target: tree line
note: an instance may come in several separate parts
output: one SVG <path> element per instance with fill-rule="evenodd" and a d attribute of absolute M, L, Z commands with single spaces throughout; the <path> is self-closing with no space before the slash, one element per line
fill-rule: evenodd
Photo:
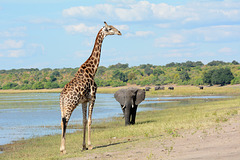
<path fill-rule="evenodd" d="M 128 84 L 135 84 L 143 86 L 150 85 L 165 85 L 169 84 L 186 85 L 217 85 L 236 84 L 240 84 L 240 64 L 235 60 L 231 62 L 216 61 L 212 61 L 205 65 L 200 61 L 195 62 L 189 61 L 181 63 L 177 63 L 173 62 L 165 65 L 166 66 L 161 66 L 149 64 L 142 64 L 138 66 L 129 67 L 129 64 L 123 64 L 119 63 L 108 67 L 103 66 L 99 66 L 98 70 L 96 74 L 95 80 L 98 86 L 110 86 L 115 87 L 120 86 L 124 86 Z M 24 90 L 29 89 L 42 89 L 63 88 L 74 76 L 79 68 L 72 68 L 54 69 L 46 68 L 40 70 L 36 68 L 32 68 L 30 69 L 20 69 L 4 70 L 0 70 L 0 89 L 20 89 Z"/>

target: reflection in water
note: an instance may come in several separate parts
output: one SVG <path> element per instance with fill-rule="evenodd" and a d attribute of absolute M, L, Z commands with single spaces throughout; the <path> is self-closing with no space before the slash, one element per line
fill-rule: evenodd
<path fill-rule="evenodd" d="M 1 119 L 0 124 L 0 145 L 6 144 L 16 140 L 29 138 L 39 136 L 54 134 L 61 134 L 60 124 L 61 116 L 60 117 L 59 98 L 59 93 L 17 93 L 15 94 L 0 94 L 0 115 Z M 99 119 L 112 117 L 117 116 L 122 116 L 122 111 L 118 102 L 114 100 L 113 94 L 97 94 L 97 97 L 93 112 L 93 119 Z M 169 99 L 182 99 L 179 97 L 165 97 L 160 99 L 163 101 L 152 101 L 158 98 L 146 98 L 146 100 L 140 104 L 138 108 L 138 112 L 143 111 L 154 109 L 165 109 L 170 107 L 183 106 L 189 104 L 202 102 L 203 100 L 192 101 L 188 101 L 170 102 Z M 71 117 L 70 124 L 75 124 L 73 123 L 82 124 L 82 111 L 81 106 L 78 106 L 73 113 Z M 68 129 L 67 132 L 72 132 L 77 129 Z M 217 98 L 223 98 L 221 97 L 214 97 Z M 212 96 L 209 98 L 213 98 Z M 187 97 L 181 98 L 183 99 Z"/>

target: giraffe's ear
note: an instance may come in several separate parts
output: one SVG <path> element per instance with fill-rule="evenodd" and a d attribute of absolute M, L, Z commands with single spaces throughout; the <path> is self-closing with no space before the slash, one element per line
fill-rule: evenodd
<path fill-rule="evenodd" d="M 105 27 L 108 27 L 108 25 L 104 20 Z"/>
<path fill-rule="evenodd" d="M 104 20 L 105 27 L 104 27 L 106 32 L 108 32 L 108 25 Z"/>

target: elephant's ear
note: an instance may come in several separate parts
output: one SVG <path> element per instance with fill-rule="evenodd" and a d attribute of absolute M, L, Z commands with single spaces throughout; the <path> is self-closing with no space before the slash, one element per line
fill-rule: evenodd
<path fill-rule="evenodd" d="M 135 104 L 137 105 L 141 103 L 145 98 L 145 90 L 141 89 L 138 89 L 136 97 L 136 101 Z"/>
<path fill-rule="evenodd" d="M 125 105 L 125 89 L 121 89 L 119 90 L 114 94 L 114 98 L 122 105 Z"/>

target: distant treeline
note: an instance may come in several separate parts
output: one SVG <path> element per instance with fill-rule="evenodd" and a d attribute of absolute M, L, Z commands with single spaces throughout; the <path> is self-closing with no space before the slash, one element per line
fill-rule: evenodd
<path fill-rule="evenodd" d="M 186 85 L 217 85 L 236 84 L 240 84 L 240 63 L 234 60 L 230 63 L 225 62 L 221 61 L 212 61 L 205 65 L 200 61 L 195 62 L 189 61 L 181 63 L 174 63 L 174 62 L 161 66 L 149 64 L 142 64 L 138 66 L 129 67 L 129 64 L 123 64 L 119 63 L 108 67 L 99 66 L 98 70 L 96 74 L 95 80 L 98 86 L 114 86 L 112 87 L 123 86 L 129 84 L 135 84 L 143 86 L 150 85 L 165 85 L 169 84 Z M 20 89 L 24 90 L 29 89 L 44 89 L 61 88 L 72 79 L 77 72 L 78 68 L 70 68 L 56 69 L 46 68 L 40 70 L 36 68 L 29 69 L 20 69 L 4 70 L 0 70 L 0 89 Z"/>

